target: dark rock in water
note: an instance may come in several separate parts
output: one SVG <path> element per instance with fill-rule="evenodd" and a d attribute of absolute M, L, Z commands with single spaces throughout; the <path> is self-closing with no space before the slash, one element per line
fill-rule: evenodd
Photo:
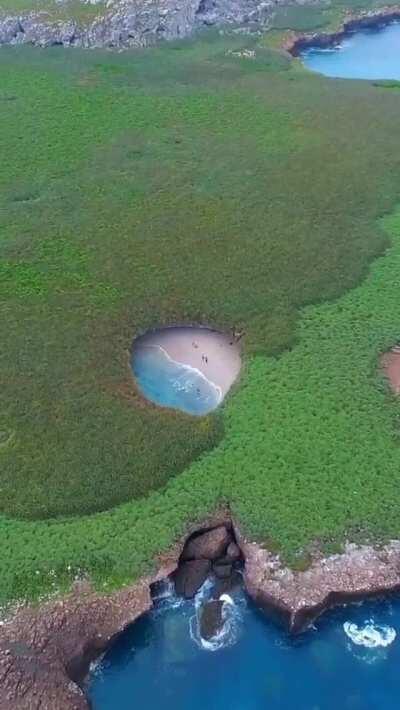
<path fill-rule="evenodd" d="M 180 565 L 174 576 L 175 589 L 177 594 L 185 597 L 186 598 L 192 598 L 200 588 L 207 578 L 211 568 L 211 564 L 208 560 L 202 559 L 185 562 Z"/>
<path fill-rule="evenodd" d="M 203 605 L 200 612 L 200 634 L 203 639 L 208 640 L 217 635 L 223 626 L 222 612 L 223 604 L 220 600 L 213 600 Z"/>
<path fill-rule="evenodd" d="M 219 562 L 213 565 L 213 571 L 216 576 L 220 579 L 227 579 L 231 576 L 232 572 L 232 564 L 228 563 L 229 564 L 222 564 Z"/>
<path fill-rule="evenodd" d="M 182 555 L 182 560 L 204 559 L 211 560 L 215 560 L 222 556 L 225 552 L 232 539 L 230 534 L 225 526 L 221 526 L 201 534 L 189 540 L 185 546 Z"/>

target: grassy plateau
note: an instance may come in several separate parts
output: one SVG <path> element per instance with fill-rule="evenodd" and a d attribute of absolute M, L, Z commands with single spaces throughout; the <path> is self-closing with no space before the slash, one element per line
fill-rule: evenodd
<path fill-rule="evenodd" d="M 167 548 L 188 525 L 223 504 L 229 505 L 247 534 L 278 549 L 291 564 L 301 564 L 311 543 L 317 541 L 326 549 L 337 549 L 346 537 L 359 540 L 400 537 L 400 403 L 390 394 L 378 370 L 379 353 L 399 339 L 400 202 L 400 91 L 364 82 L 329 80 L 301 69 L 283 53 L 266 48 L 263 39 L 210 33 L 189 41 L 138 52 L 116 53 L 58 49 L 6 48 L 0 49 L 0 307 L 1 337 L 0 360 L 0 600 L 4 602 L 62 587 L 77 573 L 89 573 L 98 585 L 120 585 L 149 569 L 156 554 Z M 128 364 L 133 337 L 153 326 L 198 323 L 222 329 L 244 328 L 242 375 L 225 404 L 211 416 L 196 418 L 150 405 L 138 395 Z M 252 59 L 239 56 L 242 49 L 256 50 Z"/>

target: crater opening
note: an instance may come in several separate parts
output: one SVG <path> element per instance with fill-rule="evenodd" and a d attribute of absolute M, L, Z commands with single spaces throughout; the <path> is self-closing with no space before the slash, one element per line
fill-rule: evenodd
<path fill-rule="evenodd" d="M 132 348 L 131 365 L 132 371 L 141 392 L 148 400 L 160 406 L 178 409 L 190 414 L 199 416 L 207 414 L 219 406 L 237 378 L 241 369 L 240 341 L 242 334 L 234 331 L 229 335 L 204 327 L 175 326 L 159 329 L 146 333 L 135 340 Z"/>

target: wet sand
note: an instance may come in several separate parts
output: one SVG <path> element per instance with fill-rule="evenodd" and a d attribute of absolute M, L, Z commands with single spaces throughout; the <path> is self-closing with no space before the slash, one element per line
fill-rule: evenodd
<path fill-rule="evenodd" d="M 151 332 L 138 339 L 135 343 L 135 349 L 143 345 L 157 346 L 163 348 L 170 358 L 177 362 L 197 369 L 210 381 L 220 389 L 223 398 L 239 375 L 241 365 L 240 348 L 239 344 L 225 334 L 207 328 L 177 327 L 170 327 Z"/>
<path fill-rule="evenodd" d="M 385 374 L 388 379 L 391 388 L 395 395 L 400 395 L 400 346 L 397 346 L 381 356 L 381 365 Z"/>

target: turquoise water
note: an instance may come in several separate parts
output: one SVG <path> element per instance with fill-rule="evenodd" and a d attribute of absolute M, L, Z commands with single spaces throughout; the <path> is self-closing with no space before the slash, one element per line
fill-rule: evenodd
<path fill-rule="evenodd" d="M 400 80 L 400 23 L 395 23 L 379 29 L 358 32 L 345 38 L 339 46 L 329 49 L 322 49 L 314 48 L 307 50 L 301 55 L 306 66 L 312 70 L 331 77 L 367 79 L 373 80 L 384 79 Z"/>
<path fill-rule="evenodd" d="M 161 347 L 153 345 L 142 345 L 134 350 L 131 363 L 133 372 L 136 378 L 139 388 L 146 398 L 159 405 L 179 409 L 194 415 L 204 415 L 216 408 L 221 400 L 220 390 L 198 370 L 172 360 Z"/>
<path fill-rule="evenodd" d="M 170 710 L 397 710 L 400 706 L 400 635 L 400 599 L 371 602 L 332 611 L 324 615 L 312 629 L 299 637 L 291 638 L 265 618 L 240 589 L 233 595 L 234 605 L 224 604 L 225 626 L 221 637 L 204 649 L 198 633 L 197 616 L 202 597 L 208 595 L 203 591 L 194 602 L 177 600 L 171 597 L 158 601 L 154 610 L 134 624 L 120 639 L 93 672 L 89 691 L 94 710 L 135 710 L 140 708 Z"/>

